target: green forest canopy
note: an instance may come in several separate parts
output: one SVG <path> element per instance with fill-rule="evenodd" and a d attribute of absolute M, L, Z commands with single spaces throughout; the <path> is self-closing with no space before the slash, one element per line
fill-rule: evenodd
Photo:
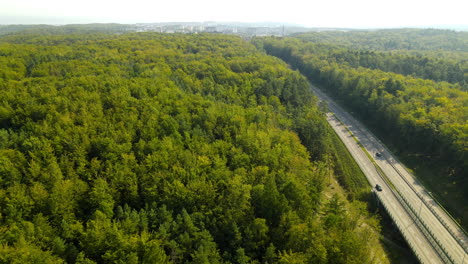
<path fill-rule="evenodd" d="M 337 196 L 324 200 L 321 193 L 330 169 L 329 128 L 311 95 L 306 79 L 277 59 L 264 55 L 238 37 L 215 35 L 124 34 L 120 35 L 62 35 L 45 37 L 37 35 L 7 36 L 0 40 L 0 263 L 37 263 L 365 263 L 388 262 L 378 243 L 378 223 L 368 215 L 362 203 L 354 200 L 349 206 Z"/>
<path fill-rule="evenodd" d="M 405 28 L 401 29 L 365 30 L 335 31 L 298 33 L 294 36 L 312 43 L 337 44 L 350 47 L 355 49 L 378 50 L 386 51 L 399 50 L 428 51 L 439 51 L 468 52 L 468 32 L 459 32 L 451 30 L 429 29 L 422 29 Z"/>
<path fill-rule="evenodd" d="M 348 31 L 312 32 L 297 34 L 297 38 L 312 43 L 322 44 L 327 48 L 322 48 L 323 56 L 340 64 L 345 63 L 353 67 L 362 67 L 418 77 L 418 78 L 429 79 L 436 81 L 446 81 L 452 83 L 458 83 L 464 90 L 468 90 L 468 32 L 459 32 L 447 30 L 423 29 L 391 29 L 387 30 L 367 31 Z"/>
<path fill-rule="evenodd" d="M 426 179 L 456 212 L 456 216 L 468 221 L 468 209 L 466 201 L 468 201 L 468 169 L 468 92 L 459 84 L 466 81 L 466 71 L 464 80 L 451 83 L 444 81 L 439 82 L 415 77 L 409 72 L 407 76 L 395 73 L 388 69 L 388 65 L 398 65 L 405 68 L 404 57 L 397 55 L 358 51 L 329 44 L 308 42 L 294 38 L 271 38 L 254 38 L 254 43 L 269 54 L 279 57 L 286 61 L 339 100 L 369 125 L 377 130 L 403 154 L 419 157 L 421 164 L 437 171 L 432 179 Z M 356 41 L 354 33 L 350 33 L 349 41 Z M 425 37 L 423 41 L 414 38 L 413 43 L 424 43 Z M 436 73 L 429 64 L 427 72 Z M 414 61 L 407 64 L 415 69 Z M 438 67 L 441 72 L 449 72 Z M 465 38 L 467 39 L 468 33 L 463 33 Z M 437 66 L 443 67 L 444 63 Z"/>

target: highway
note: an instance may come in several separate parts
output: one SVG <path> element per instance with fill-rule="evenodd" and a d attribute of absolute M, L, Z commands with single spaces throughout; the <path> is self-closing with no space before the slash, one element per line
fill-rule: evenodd
<path fill-rule="evenodd" d="M 372 187 L 378 184 L 384 189 L 380 192 L 372 188 L 382 204 L 386 209 L 421 263 L 468 263 L 467 244 L 468 239 L 462 230 L 414 177 L 405 168 L 378 139 L 361 124 L 318 89 L 312 86 L 312 90 L 320 100 L 327 102 L 330 113 L 327 113 L 327 120 L 346 146 L 366 176 Z M 380 157 L 376 157 L 376 153 L 380 153 Z"/>

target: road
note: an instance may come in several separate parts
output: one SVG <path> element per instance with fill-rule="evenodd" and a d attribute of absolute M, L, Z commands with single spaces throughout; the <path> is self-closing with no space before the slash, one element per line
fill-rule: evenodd
<path fill-rule="evenodd" d="M 312 85 L 312 89 L 319 99 L 326 102 L 331 113 L 327 113 L 327 120 L 342 140 L 361 168 L 372 186 L 379 183 L 383 188 L 383 192 L 375 192 L 382 204 L 386 209 L 419 259 L 423 263 L 468 263 L 467 244 L 468 239 L 461 229 L 415 178 L 405 168 L 378 139 L 361 124 L 318 89 Z M 381 153 L 381 157 L 374 156 L 376 152 Z"/>

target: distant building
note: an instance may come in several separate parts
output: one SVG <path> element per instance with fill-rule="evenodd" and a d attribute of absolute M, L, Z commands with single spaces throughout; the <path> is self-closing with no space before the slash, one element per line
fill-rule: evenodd
<path fill-rule="evenodd" d="M 253 36 L 255 36 L 257 33 L 257 28 L 255 27 L 248 27 L 246 31 L 247 34 Z"/>
<path fill-rule="evenodd" d="M 215 26 L 207 26 L 209 27 L 205 27 L 205 32 L 210 33 L 214 33 L 218 32 L 217 29 L 217 27 Z"/>
<path fill-rule="evenodd" d="M 204 32 L 205 31 L 205 27 L 202 25 L 198 26 L 195 26 L 194 29 L 195 32 Z"/>
<path fill-rule="evenodd" d="M 229 23 L 225 22 L 221 24 L 214 22 L 189 22 L 185 23 L 171 22 L 164 22 L 160 23 L 144 23 L 136 24 L 135 32 L 149 32 L 172 33 L 185 33 L 187 34 L 204 32 L 211 33 L 236 34 L 244 37 L 263 36 L 285 36 L 292 33 L 312 31 L 310 29 L 299 27 L 283 26 L 279 24 L 277 25 L 267 25 L 251 23 L 250 24 L 242 23 Z M 316 31 L 321 29 L 315 29 Z"/>

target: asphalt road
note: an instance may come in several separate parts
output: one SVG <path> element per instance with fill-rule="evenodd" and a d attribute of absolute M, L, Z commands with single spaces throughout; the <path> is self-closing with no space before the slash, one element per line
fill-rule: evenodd
<path fill-rule="evenodd" d="M 327 96 L 312 85 L 312 89 L 319 99 L 327 102 L 330 112 L 327 116 L 328 121 L 347 147 L 365 174 L 371 186 L 378 184 L 383 187 L 383 191 L 379 192 L 373 189 L 388 212 L 419 259 L 423 263 L 468 263 L 468 255 L 464 248 L 468 248 L 466 236 L 455 222 L 448 216 L 443 208 L 433 200 L 432 196 L 424 188 L 405 168 L 375 136 L 349 114 L 336 104 Z M 376 152 L 381 153 L 381 157 L 375 157 Z M 374 162 L 370 160 L 369 155 Z M 360 141 L 359 145 L 356 140 Z"/>

